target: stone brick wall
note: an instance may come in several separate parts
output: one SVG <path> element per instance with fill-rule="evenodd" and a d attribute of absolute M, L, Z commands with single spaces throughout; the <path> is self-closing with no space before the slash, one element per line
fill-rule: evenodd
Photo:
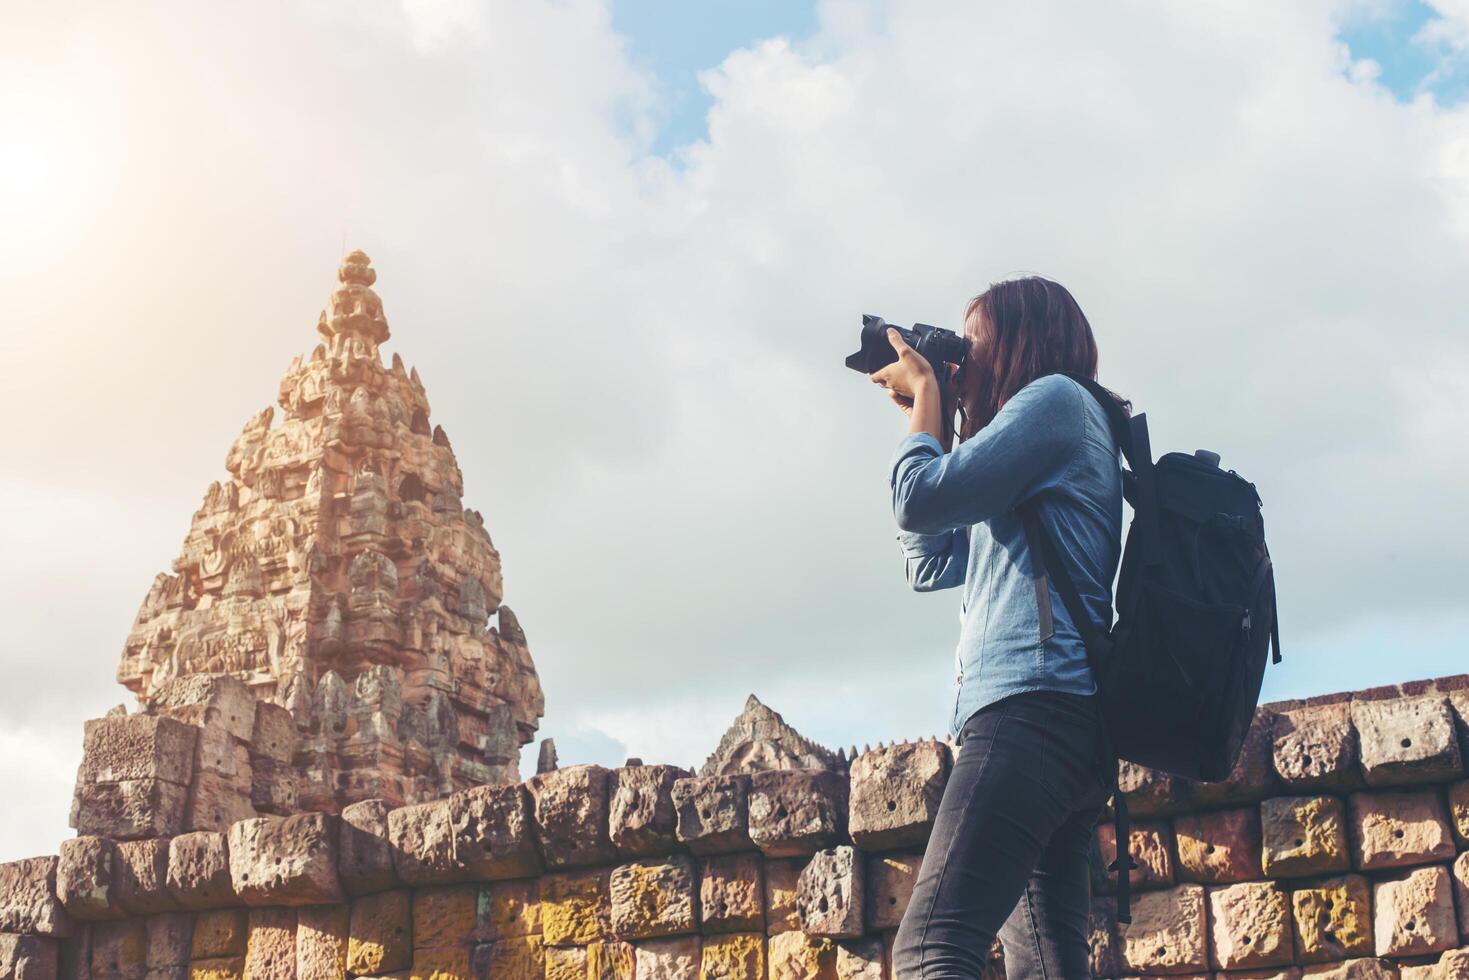
<path fill-rule="evenodd" d="M 369 799 L 340 812 L 246 818 L 222 830 L 123 839 L 86 835 L 66 842 L 59 855 L 0 864 L 0 979 L 133 980 L 261 978 L 429 977 L 839 980 L 888 977 L 890 950 L 953 759 L 947 743 L 931 740 L 877 748 L 836 769 L 783 769 L 698 776 L 671 766 L 568 767 L 517 784 L 476 786 L 435 802 L 404 806 Z M 1135 814 L 1134 923 L 1117 925 L 1106 879 L 1098 874 L 1091 943 L 1097 976 L 1469 978 L 1469 784 L 1464 768 L 1469 676 L 1262 707 L 1237 770 L 1224 784 L 1196 785 L 1128 766 L 1122 783 Z M 168 759 L 186 754 L 165 724 L 152 737 L 97 754 L 97 785 L 178 778 Z M 1116 851 L 1110 823 L 1097 828 L 1096 868 Z"/>

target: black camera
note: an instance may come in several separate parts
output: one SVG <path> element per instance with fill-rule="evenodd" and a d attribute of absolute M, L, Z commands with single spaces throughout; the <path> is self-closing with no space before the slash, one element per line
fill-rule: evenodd
<path fill-rule="evenodd" d="M 965 339 L 950 330 L 916 322 L 911 330 L 888 323 L 878 316 L 864 314 L 860 337 L 861 343 L 860 349 L 845 359 L 847 368 L 869 375 L 896 361 L 898 356 L 885 332 L 890 328 L 897 330 L 905 342 L 929 362 L 942 386 L 947 386 L 950 373 L 944 364 L 962 365 L 967 351 Z"/>

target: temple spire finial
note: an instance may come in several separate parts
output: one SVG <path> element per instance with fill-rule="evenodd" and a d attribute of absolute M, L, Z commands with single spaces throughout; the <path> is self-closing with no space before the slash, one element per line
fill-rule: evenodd
<path fill-rule="evenodd" d="M 362 250 L 354 250 L 344 258 L 336 274 L 340 284 L 330 297 L 327 308 L 319 318 L 318 331 L 331 341 L 343 336 L 354 337 L 376 345 L 383 343 L 390 335 L 380 298 L 371 288 L 377 277 L 376 270 L 372 268 L 370 259 Z"/>

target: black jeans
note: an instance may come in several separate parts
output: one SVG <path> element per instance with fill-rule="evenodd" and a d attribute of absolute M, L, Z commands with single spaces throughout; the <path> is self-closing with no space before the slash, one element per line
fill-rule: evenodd
<path fill-rule="evenodd" d="M 943 797 L 909 905 L 897 933 L 892 953 L 894 980 L 978 980 L 997 933 L 1004 949 L 1006 977 L 1074 980 L 1089 977 L 1090 850 L 1093 830 L 1108 796 L 1109 760 L 1094 697 L 1037 691 L 1013 696 L 976 712 L 963 726 L 958 756 Z"/>

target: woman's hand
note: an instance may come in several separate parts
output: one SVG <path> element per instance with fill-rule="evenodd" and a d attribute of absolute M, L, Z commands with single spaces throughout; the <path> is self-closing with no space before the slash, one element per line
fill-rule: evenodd
<path fill-rule="evenodd" d="M 908 345 L 896 329 L 888 328 L 887 338 L 899 357 L 897 361 L 884 367 L 870 375 L 872 381 L 888 390 L 893 401 L 910 414 L 914 398 L 921 388 L 931 387 L 937 390 L 937 380 L 929 361 Z"/>

